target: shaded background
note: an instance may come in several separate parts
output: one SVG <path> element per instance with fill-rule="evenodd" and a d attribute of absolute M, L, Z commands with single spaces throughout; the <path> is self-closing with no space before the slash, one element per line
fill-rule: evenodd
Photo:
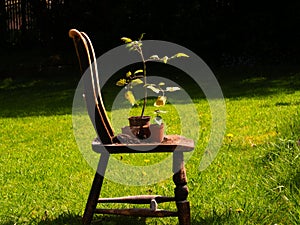
<path fill-rule="evenodd" d="M 156 39 L 174 42 L 189 48 L 200 56 L 211 66 L 226 66 L 289 63 L 287 64 L 298 64 L 299 60 L 300 38 L 300 1 L 293 0 L 282 3 L 268 0 L 261 1 L 257 0 L 246 1 L 230 0 L 166 0 L 162 1 L 150 0 L 26 0 L 0 0 L 0 8 L 1 56 L 6 57 L 8 53 L 22 51 L 22 53 L 30 52 L 34 49 L 39 49 L 40 54 L 47 52 L 52 57 L 58 54 L 60 58 L 53 58 L 49 60 L 63 60 L 60 52 L 66 53 L 72 48 L 72 54 L 74 53 L 72 43 L 68 37 L 68 29 L 75 28 L 87 32 L 96 46 L 97 53 L 101 54 L 121 44 L 120 37 L 125 36 L 137 39 L 141 33 L 146 33 L 145 39 Z M 62 64 L 69 64 L 65 60 Z"/>

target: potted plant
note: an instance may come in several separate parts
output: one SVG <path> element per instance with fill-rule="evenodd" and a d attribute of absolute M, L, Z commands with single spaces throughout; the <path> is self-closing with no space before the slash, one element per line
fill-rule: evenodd
<path fill-rule="evenodd" d="M 136 101 L 132 89 L 133 91 L 134 86 L 143 84 L 144 90 L 143 103 L 142 107 L 141 114 L 137 116 L 133 116 L 129 117 L 129 126 L 131 133 L 134 136 L 140 139 L 150 139 L 150 141 L 162 141 L 163 135 L 163 124 L 160 115 L 163 111 L 157 110 L 154 112 L 157 114 L 155 119 L 156 123 L 155 125 L 150 125 L 151 116 L 145 116 L 144 114 L 147 103 L 148 93 L 148 89 L 149 89 L 158 94 L 159 94 L 155 103 L 153 104 L 157 107 L 160 107 L 166 104 L 167 97 L 165 96 L 165 92 L 168 92 L 180 90 L 180 88 L 176 87 L 169 87 L 163 88 L 164 83 L 155 84 L 151 84 L 147 83 L 147 62 L 153 61 L 166 63 L 170 60 L 175 58 L 184 57 L 190 57 L 183 53 L 177 53 L 171 57 L 165 56 L 161 58 L 157 55 L 153 55 L 146 59 L 143 53 L 143 46 L 142 39 L 144 34 L 142 34 L 140 38 L 136 41 L 126 37 L 122 37 L 121 40 L 125 42 L 127 48 L 131 51 L 135 51 L 140 55 L 142 63 L 142 69 L 137 70 L 133 72 L 130 71 L 126 73 L 125 77 L 117 81 L 116 85 L 119 86 L 125 87 L 126 91 L 125 94 L 125 98 L 129 101 L 131 105 L 135 105 Z M 128 127 L 124 129 L 123 128 L 123 132 L 128 133 Z M 157 133 L 158 131 L 159 135 L 150 133 Z"/>

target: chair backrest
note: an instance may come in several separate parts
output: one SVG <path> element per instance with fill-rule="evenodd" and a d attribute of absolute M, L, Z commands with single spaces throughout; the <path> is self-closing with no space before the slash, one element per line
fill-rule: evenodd
<path fill-rule="evenodd" d="M 97 64 L 96 60 L 95 53 L 92 43 L 88 36 L 84 32 L 80 32 L 74 28 L 69 31 L 69 36 L 73 39 L 77 55 L 79 62 L 81 73 L 83 77 L 84 89 L 84 94 L 88 113 L 93 125 L 100 140 L 103 144 L 108 144 L 113 143 L 114 132 L 108 117 L 103 103 L 100 86 L 99 79 Z"/>

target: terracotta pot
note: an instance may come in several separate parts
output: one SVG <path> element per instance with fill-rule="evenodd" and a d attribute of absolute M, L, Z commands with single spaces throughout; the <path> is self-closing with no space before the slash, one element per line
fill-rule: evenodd
<path fill-rule="evenodd" d="M 151 117 L 149 116 L 142 116 L 144 117 L 138 116 L 133 116 L 128 118 L 129 122 L 130 129 L 132 134 L 139 139 L 146 139 L 150 137 L 151 135 L 150 128 L 150 121 Z"/>
<path fill-rule="evenodd" d="M 152 142 L 157 142 L 161 143 L 163 141 L 164 137 L 164 124 L 162 123 L 161 125 L 157 124 L 151 124 L 150 126 L 150 130 L 151 134 L 149 138 L 149 141 Z"/>
<path fill-rule="evenodd" d="M 144 139 L 145 141 L 150 143 L 155 142 L 161 143 L 163 141 L 164 135 L 164 124 L 159 125 L 157 124 L 151 124 L 149 127 L 150 132 L 150 136 L 148 138 Z M 129 135 L 133 138 L 137 138 L 137 135 L 136 137 L 135 133 L 134 129 L 129 126 L 126 126 L 122 128 L 122 133 L 125 134 Z"/>

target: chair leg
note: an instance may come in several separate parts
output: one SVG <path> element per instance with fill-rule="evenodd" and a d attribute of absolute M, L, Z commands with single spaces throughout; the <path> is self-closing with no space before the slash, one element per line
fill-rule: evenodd
<path fill-rule="evenodd" d="M 87 202 L 82 221 L 84 225 L 90 225 L 92 221 L 95 210 L 97 206 L 99 195 L 100 197 L 101 188 L 103 183 L 104 177 L 105 172 L 109 158 L 109 154 L 108 153 L 106 154 L 102 154 L 100 158 L 98 166 L 98 170 L 96 171 L 92 185 Z"/>
<path fill-rule="evenodd" d="M 177 210 L 178 208 L 178 213 L 179 225 L 189 225 L 191 224 L 190 215 L 190 205 L 188 201 L 182 201 L 180 202 L 176 202 Z"/>
<path fill-rule="evenodd" d="M 187 202 L 188 190 L 187 183 L 186 172 L 184 164 L 184 157 L 182 152 L 174 152 L 173 155 L 173 180 L 176 186 L 174 191 L 175 195 L 176 205 L 177 206 L 179 223 L 181 225 L 190 225 L 190 206 L 188 200 Z"/>

